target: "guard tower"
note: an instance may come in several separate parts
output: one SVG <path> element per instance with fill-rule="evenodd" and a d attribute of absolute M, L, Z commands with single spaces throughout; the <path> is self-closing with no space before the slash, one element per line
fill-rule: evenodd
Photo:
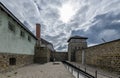
<path fill-rule="evenodd" d="M 86 48 L 87 48 L 87 44 L 86 39 L 89 39 L 87 37 L 75 36 L 71 37 L 70 37 L 68 41 L 68 59 L 69 61 L 73 61 L 74 63 L 75 59 L 75 55 L 76 51 Z"/>

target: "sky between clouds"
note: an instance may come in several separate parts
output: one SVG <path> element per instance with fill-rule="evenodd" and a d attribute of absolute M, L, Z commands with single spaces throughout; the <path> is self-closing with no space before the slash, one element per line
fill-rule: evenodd
<path fill-rule="evenodd" d="M 40 23 L 42 27 L 42 37 L 52 43 L 53 43 L 55 49 L 61 51 L 67 51 L 67 40 L 68 40 L 70 36 L 78 35 L 80 36 L 84 36 L 89 38 L 88 41 L 87 40 L 89 46 L 91 45 L 103 43 L 102 38 L 106 41 L 110 41 L 112 40 L 119 39 L 120 37 L 120 0 L 77 0 L 0 0 L 8 9 L 30 29 L 34 34 L 35 32 L 35 25 L 36 23 Z"/>

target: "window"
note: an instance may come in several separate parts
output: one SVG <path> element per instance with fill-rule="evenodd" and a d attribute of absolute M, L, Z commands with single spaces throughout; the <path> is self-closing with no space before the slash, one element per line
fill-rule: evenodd
<path fill-rule="evenodd" d="M 8 27 L 11 31 L 15 32 L 15 26 L 11 23 L 9 21 Z"/>
<path fill-rule="evenodd" d="M 0 27 L 2 24 L 2 19 L 0 15 Z"/>
<path fill-rule="evenodd" d="M 2 24 L 1 18 L 0 17 L 0 27 Z"/>
<path fill-rule="evenodd" d="M 29 35 L 28 37 L 28 41 L 31 41 L 31 37 Z"/>
<path fill-rule="evenodd" d="M 9 65 L 16 65 L 16 58 L 10 58 L 9 61 Z"/>
<path fill-rule="evenodd" d="M 25 33 L 22 31 L 21 30 L 20 35 L 23 37 L 25 37 Z"/>

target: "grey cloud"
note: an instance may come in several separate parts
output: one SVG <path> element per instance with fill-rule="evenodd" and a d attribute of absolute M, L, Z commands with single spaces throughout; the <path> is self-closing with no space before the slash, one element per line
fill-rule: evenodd
<path fill-rule="evenodd" d="M 103 37 L 106 41 L 109 41 L 120 38 L 120 34 L 119 36 L 120 30 L 120 23 L 119 22 L 115 23 L 115 21 L 113 24 L 114 19 L 116 21 L 120 20 L 120 13 L 116 14 L 115 15 L 112 11 L 111 13 L 102 14 L 97 16 L 94 18 L 94 22 L 98 21 L 95 25 L 91 26 L 90 27 L 87 31 L 80 30 L 72 31 L 71 35 L 81 35 L 85 36 L 89 38 L 88 41 L 89 44 L 96 44 L 104 42 L 102 40 Z"/>
<path fill-rule="evenodd" d="M 67 40 L 72 34 L 72 36 L 76 35 L 85 36 L 89 38 L 88 40 L 88 44 L 91 44 L 102 43 L 101 37 L 104 37 L 106 41 L 109 41 L 115 39 L 120 38 L 119 34 L 120 32 L 120 22 L 116 22 L 120 20 L 120 1 L 118 0 L 111 0 L 113 1 L 105 0 L 64 0 L 23 0 L 0 0 L 1 1 L 7 6 L 7 8 L 11 10 L 13 14 L 19 18 L 34 34 L 35 32 L 35 23 L 41 23 L 42 31 L 42 37 L 53 43 L 56 50 L 67 50 Z M 80 4 L 76 6 L 77 10 L 75 14 L 72 18 L 70 22 L 66 23 L 66 24 L 59 20 L 60 15 L 59 14 L 59 8 L 68 1 L 73 1 L 78 4 Z M 108 34 L 107 33 L 107 32 L 112 32 Z M 114 38 L 113 36 L 114 34 Z M 103 34 L 105 35 L 102 35 Z"/>
<path fill-rule="evenodd" d="M 63 45 L 65 46 L 60 46 L 56 49 L 60 51 L 67 48 L 67 45 Z"/>
<path fill-rule="evenodd" d="M 54 41 L 52 42 L 57 42 L 57 41 L 62 39 L 60 38 L 66 34 L 62 33 L 58 34 L 60 35 L 53 36 L 45 35 L 45 39 L 50 40 Z"/>

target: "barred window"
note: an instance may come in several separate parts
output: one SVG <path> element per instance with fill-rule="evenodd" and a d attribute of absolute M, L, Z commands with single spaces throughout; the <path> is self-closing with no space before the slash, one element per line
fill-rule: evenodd
<path fill-rule="evenodd" d="M 0 16 L 0 27 L 2 24 L 2 18 Z"/>
<path fill-rule="evenodd" d="M 21 37 L 25 37 L 25 33 L 22 31 L 21 30 L 20 35 Z"/>
<path fill-rule="evenodd" d="M 2 17 L 1 16 L 2 16 L 0 11 L 0 26 L 2 25 Z"/>
<path fill-rule="evenodd" d="M 9 22 L 8 26 L 9 30 L 12 30 L 10 31 L 15 32 L 15 26 L 11 23 Z"/>
<path fill-rule="evenodd" d="M 16 58 L 9 58 L 9 65 L 16 65 Z"/>
<path fill-rule="evenodd" d="M 31 41 L 31 37 L 29 36 L 28 36 L 28 41 L 32 42 Z"/>
<path fill-rule="evenodd" d="M 0 27 L 2 24 L 1 18 L 0 17 Z"/>

